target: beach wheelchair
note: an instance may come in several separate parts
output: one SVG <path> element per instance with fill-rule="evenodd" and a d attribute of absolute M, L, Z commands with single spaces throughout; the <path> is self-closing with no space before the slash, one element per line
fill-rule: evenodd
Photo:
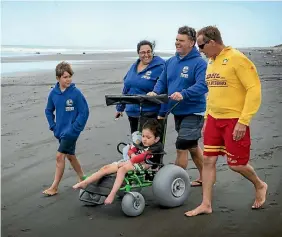
<path fill-rule="evenodd" d="M 144 211 L 145 205 L 145 200 L 140 191 L 144 188 L 152 186 L 153 195 L 158 204 L 165 207 L 176 207 L 182 205 L 187 200 L 190 190 L 190 179 L 188 173 L 182 168 L 173 164 L 169 164 L 165 165 L 163 162 L 164 153 L 160 153 L 151 155 L 157 156 L 158 163 L 154 163 L 147 159 L 144 161 L 152 166 L 150 169 L 137 171 L 137 170 L 128 172 L 125 177 L 124 182 L 117 195 L 122 198 L 122 211 L 128 216 L 138 216 Z M 111 190 L 115 180 L 116 174 L 108 175 L 97 181 L 88 185 L 85 189 L 79 191 L 79 200 L 81 201 L 86 205 L 100 205 L 104 203 L 104 201 Z M 160 104 L 168 102 L 168 96 L 166 95 L 149 96 L 145 95 L 106 95 L 106 102 L 107 106 L 119 104 L 138 104 L 140 107 L 140 113 L 141 115 L 144 104 Z M 168 115 L 177 104 L 167 112 L 164 119 L 158 120 L 162 127 L 161 141 L 165 145 L 165 139 Z M 122 142 L 117 145 L 117 150 L 121 155 L 122 153 L 121 147 L 127 145 L 126 143 Z M 140 116 L 138 128 L 141 132 L 142 120 L 142 116 Z"/>

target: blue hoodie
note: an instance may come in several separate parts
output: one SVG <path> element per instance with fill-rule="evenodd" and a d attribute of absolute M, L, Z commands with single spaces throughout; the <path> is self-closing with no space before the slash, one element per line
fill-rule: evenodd
<path fill-rule="evenodd" d="M 57 83 L 50 93 L 48 99 L 47 105 L 45 111 L 46 117 L 48 121 L 50 128 L 54 133 L 54 136 L 58 139 L 65 139 L 76 140 L 85 127 L 89 114 L 89 110 L 88 105 L 85 98 L 79 89 L 76 88 L 74 82 L 63 92 L 60 91 L 59 83 Z M 56 111 L 56 116 L 54 114 L 55 109 Z M 56 122 L 54 119 L 56 118 Z"/>
<path fill-rule="evenodd" d="M 146 94 L 151 91 L 152 91 L 164 68 L 165 64 L 165 60 L 164 60 L 158 56 L 154 56 L 152 60 L 148 66 L 142 71 L 138 73 L 137 71 L 137 67 L 141 59 L 138 59 L 131 67 L 124 78 L 124 86 L 122 94 L 127 95 Z M 140 115 L 140 110 L 139 105 L 135 104 L 126 104 L 128 105 L 117 104 L 116 108 L 118 112 L 123 112 L 125 109 L 128 116 L 137 117 Z M 144 105 L 142 112 L 156 112 L 157 114 L 162 113 L 160 105 Z"/>
<path fill-rule="evenodd" d="M 160 78 L 155 86 L 153 91 L 158 94 L 167 93 L 169 96 L 175 92 L 179 92 L 183 95 L 183 100 L 173 109 L 172 114 L 177 115 L 185 115 L 201 113 L 205 112 L 206 108 L 206 100 L 205 95 L 208 91 L 208 89 L 205 80 L 205 76 L 207 65 L 206 61 L 202 58 L 198 50 L 194 47 L 189 54 L 182 58 L 181 59 L 178 53 L 166 61 L 166 65 L 164 70 Z M 178 101 L 170 100 L 168 106 L 168 110 Z"/>

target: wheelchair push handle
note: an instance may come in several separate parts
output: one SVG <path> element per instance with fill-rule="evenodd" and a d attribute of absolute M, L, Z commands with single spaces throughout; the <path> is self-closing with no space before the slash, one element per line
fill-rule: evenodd
<path fill-rule="evenodd" d="M 165 117 L 166 118 L 167 118 L 169 114 L 173 111 L 174 108 L 178 106 L 181 101 L 178 101 L 166 112 Z"/>
<path fill-rule="evenodd" d="M 141 106 L 145 104 L 155 105 L 160 104 L 167 103 L 169 99 L 167 94 L 162 94 L 154 96 L 152 96 L 141 94 L 137 94 L 139 95 L 105 95 L 106 104 L 107 106 L 119 104 L 137 104 Z"/>

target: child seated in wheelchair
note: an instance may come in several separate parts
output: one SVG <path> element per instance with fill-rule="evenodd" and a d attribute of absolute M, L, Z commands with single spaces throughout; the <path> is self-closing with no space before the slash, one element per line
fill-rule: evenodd
<path fill-rule="evenodd" d="M 161 135 L 162 131 L 161 126 L 157 119 L 150 119 L 146 122 L 145 122 L 142 128 L 142 143 L 139 145 L 132 145 L 128 151 L 128 155 L 130 159 L 126 161 L 122 160 L 106 165 L 86 179 L 84 181 L 80 182 L 73 186 L 74 190 L 79 188 L 84 189 L 87 185 L 96 181 L 102 178 L 103 176 L 115 173 L 117 173 L 116 179 L 112 189 L 105 201 L 105 204 L 111 204 L 113 201 L 117 192 L 121 186 L 123 182 L 125 176 L 127 172 L 137 170 L 135 171 L 139 171 L 147 169 L 151 167 L 151 165 L 145 163 L 145 159 L 150 159 L 153 163 L 157 163 L 161 162 L 158 159 L 159 155 L 153 155 L 153 153 L 163 153 L 163 145 L 160 140 Z"/>

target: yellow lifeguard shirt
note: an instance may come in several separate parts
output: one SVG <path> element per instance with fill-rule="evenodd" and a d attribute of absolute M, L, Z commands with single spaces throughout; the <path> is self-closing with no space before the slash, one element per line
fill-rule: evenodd
<path fill-rule="evenodd" d="M 209 114 L 215 118 L 239 118 L 239 122 L 246 125 L 249 125 L 251 119 L 258 110 L 261 103 L 261 84 L 255 65 L 241 52 L 231 47 L 225 47 L 215 59 L 209 59 L 206 75 L 206 80 L 209 90 L 207 98 L 207 107 L 205 117 Z"/>

